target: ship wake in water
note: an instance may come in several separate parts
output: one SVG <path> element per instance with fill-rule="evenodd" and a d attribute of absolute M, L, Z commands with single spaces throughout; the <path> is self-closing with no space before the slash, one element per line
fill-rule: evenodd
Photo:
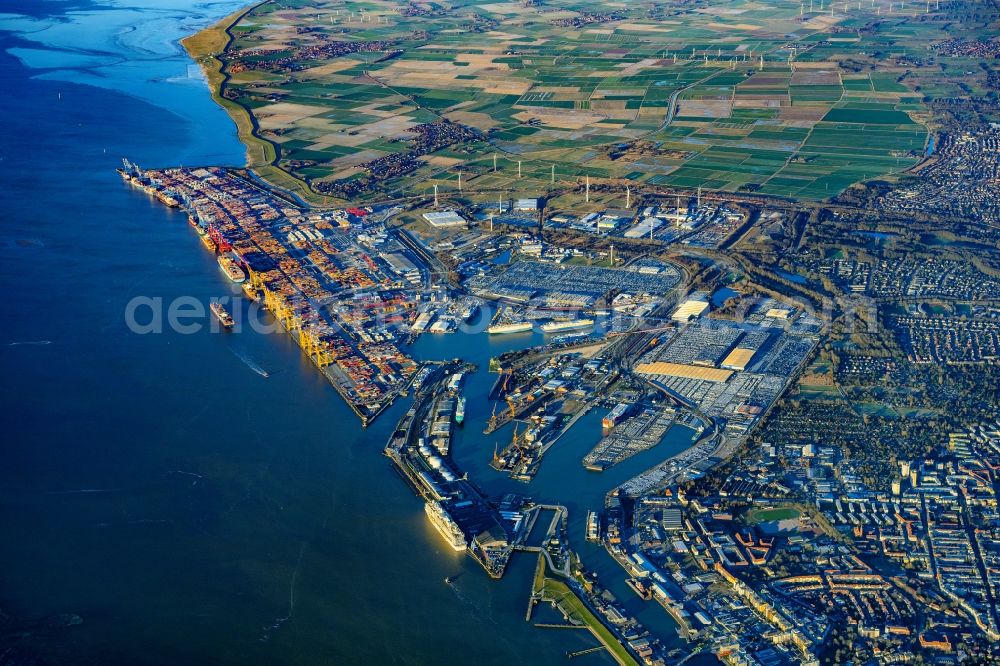
<path fill-rule="evenodd" d="M 453 580 L 446 583 L 451 589 L 459 601 L 470 608 L 474 616 L 481 620 L 489 622 L 493 624 L 498 624 L 489 611 L 471 597 L 464 594 Z"/>
<path fill-rule="evenodd" d="M 269 372 L 264 369 L 258 364 L 243 350 L 235 348 L 230 348 L 230 351 L 246 365 L 252 370 L 264 378 L 269 378 Z"/>

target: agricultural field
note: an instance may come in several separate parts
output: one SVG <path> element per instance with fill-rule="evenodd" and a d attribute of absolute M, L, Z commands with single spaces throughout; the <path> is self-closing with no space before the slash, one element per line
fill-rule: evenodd
<path fill-rule="evenodd" d="M 429 194 L 433 187 L 468 198 L 557 194 L 589 177 L 591 183 L 662 189 L 745 191 L 809 200 L 827 199 L 856 182 L 896 174 L 916 164 L 926 151 L 928 114 L 904 80 L 913 67 L 897 61 L 941 37 L 934 23 L 923 24 L 924 5 L 893 15 L 883 0 L 822 6 L 817 2 L 694 1 L 668 5 L 609 3 L 589 6 L 576 1 L 412 3 L 293 0 L 259 5 L 232 28 L 233 40 L 222 57 L 229 77 L 223 94 L 252 113 L 258 136 L 277 145 L 277 165 L 321 193 L 358 202 Z"/>

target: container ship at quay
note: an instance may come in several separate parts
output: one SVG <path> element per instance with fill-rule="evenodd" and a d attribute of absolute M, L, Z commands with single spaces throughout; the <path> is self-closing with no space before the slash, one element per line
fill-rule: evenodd
<path fill-rule="evenodd" d="M 218 259 L 220 267 L 230 280 L 235 283 L 241 283 L 245 281 L 246 275 L 242 268 L 230 257 L 226 255 L 220 255 Z"/>
<path fill-rule="evenodd" d="M 165 190 L 154 181 L 146 176 L 146 175 L 138 166 L 133 164 L 127 160 L 123 160 L 123 167 L 116 170 L 125 182 L 146 192 L 151 195 L 156 197 L 162 203 L 172 208 L 180 207 L 181 202 L 173 194 Z"/>
<path fill-rule="evenodd" d="M 436 501 L 430 501 L 425 504 L 425 512 L 432 524 L 445 539 L 454 550 L 461 552 L 467 550 L 467 542 L 464 534 L 457 524 L 451 517 L 440 503 Z"/>

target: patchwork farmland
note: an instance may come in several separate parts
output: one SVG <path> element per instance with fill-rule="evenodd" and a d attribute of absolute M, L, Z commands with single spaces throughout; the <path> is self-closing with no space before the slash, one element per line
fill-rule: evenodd
<path fill-rule="evenodd" d="M 233 40 L 222 56 L 229 78 L 223 94 L 252 113 L 258 136 L 276 145 L 278 166 L 322 194 L 359 201 L 426 195 L 434 188 L 471 197 L 497 192 L 537 195 L 574 186 L 581 181 L 662 188 L 752 192 L 808 200 L 823 200 L 862 180 L 888 177 L 912 167 L 925 154 L 928 134 L 921 94 L 901 83 L 909 70 L 899 62 L 902 51 L 917 51 L 939 36 L 937 29 L 916 23 L 924 5 L 889 19 L 889 2 L 826 5 L 795 2 L 686 2 L 668 6 L 610 3 L 593 10 L 573 1 L 472 3 L 312 2 L 294 1 L 258 5 L 232 28 Z M 889 27 L 906 31 L 905 46 L 881 23 L 871 26 L 884 13 Z"/>

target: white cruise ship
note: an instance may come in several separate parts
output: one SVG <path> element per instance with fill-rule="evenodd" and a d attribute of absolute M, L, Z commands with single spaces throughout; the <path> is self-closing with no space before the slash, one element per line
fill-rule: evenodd
<path fill-rule="evenodd" d="M 541 326 L 541 330 L 546 334 L 589 327 L 596 323 L 591 319 L 578 319 L 576 320 L 558 320 L 549 322 Z"/>
<path fill-rule="evenodd" d="M 433 525 L 437 530 L 448 542 L 455 551 L 464 551 L 467 547 L 467 541 L 462 531 L 440 503 L 436 501 L 432 501 L 425 504 L 425 512 Z"/>

